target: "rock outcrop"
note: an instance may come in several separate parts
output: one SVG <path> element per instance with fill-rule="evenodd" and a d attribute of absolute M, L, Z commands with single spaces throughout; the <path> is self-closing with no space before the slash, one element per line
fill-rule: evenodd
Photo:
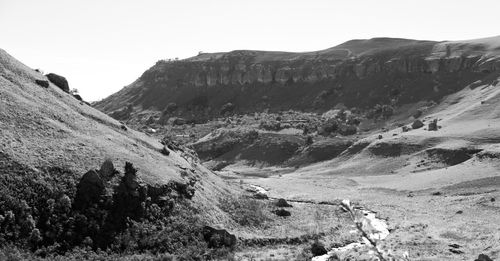
<path fill-rule="evenodd" d="M 419 120 L 415 120 L 412 124 L 412 129 L 416 129 L 420 128 L 424 126 L 423 122 Z"/>
<path fill-rule="evenodd" d="M 209 226 L 205 226 L 203 230 L 203 235 L 205 240 L 210 248 L 217 248 L 226 247 L 231 248 L 235 246 L 236 244 L 236 236 L 232 234 L 230 234 L 227 230 L 223 229 L 217 229 Z"/>
<path fill-rule="evenodd" d="M 224 104 L 232 103 L 235 112 L 252 112 L 266 109 L 277 110 L 299 109 L 304 110 L 326 110 L 341 102 L 349 107 L 371 108 L 377 104 L 391 104 L 395 105 L 437 99 L 457 91 L 474 82 L 500 69 L 500 37 L 497 45 L 485 44 L 493 41 L 483 39 L 464 42 L 439 42 L 384 38 L 375 38 L 368 40 L 353 40 L 332 48 L 316 52 L 304 53 L 295 53 L 252 51 L 235 51 L 227 53 L 202 54 L 188 59 L 177 61 L 160 61 L 148 70 L 136 81 L 119 92 L 95 104 L 97 108 L 109 113 L 125 108 L 128 103 L 134 103 L 134 108 L 151 109 L 169 113 L 170 109 L 166 110 L 168 104 L 176 102 L 176 114 L 191 118 L 205 118 L 219 115 Z"/>
<path fill-rule="evenodd" d="M 68 82 L 65 77 L 52 73 L 50 73 L 46 75 L 46 76 L 50 82 L 51 82 L 61 89 L 62 90 L 67 93 L 69 93 L 70 90 Z"/>

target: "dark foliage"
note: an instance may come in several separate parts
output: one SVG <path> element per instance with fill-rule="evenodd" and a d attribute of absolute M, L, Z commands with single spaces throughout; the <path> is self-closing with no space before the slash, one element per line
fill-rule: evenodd
<path fill-rule="evenodd" d="M 235 109 L 235 105 L 231 103 L 227 103 L 225 104 L 221 107 L 220 114 L 223 115 L 227 115 L 233 113 L 233 112 Z"/>
<path fill-rule="evenodd" d="M 130 162 L 126 164 L 124 174 L 121 178 L 110 161 L 106 161 L 99 171 L 94 170 L 88 171 L 75 185 L 76 174 L 65 169 L 51 168 L 36 170 L 26 167 L 13 161 L 0 152 L 0 220 L 0 248 L 9 245 L 8 249 L 20 249 L 19 254 L 0 251 L 0 255 L 23 255 L 26 259 L 49 258 L 69 253 L 71 257 L 93 256 L 105 256 L 111 253 L 120 255 L 130 253 L 151 253 L 155 256 L 165 252 L 179 256 L 184 260 L 200 259 L 213 254 L 208 248 L 203 237 L 203 223 L 198 217 L 197 211 L 190 206 L 189 200 L 194 194 L 194 180 L 186 184 L 174 182 L 158 187 L 146 186 L 137 178 L 137 171 Z M 97 254 L 93 252 L 98 249 L 108 249 L 107 254 Z M 73 254 L 75 249 L 89 249 L 81 253 Z"/>
<path fill-rule="evenodd" d="M 394 108 L 390 105 L 385 104 L 385 105 L 376 104 L 372 109 L 367 112 L 367 115 L 366 113 L 367 118 L 371 118 L 375 119 L 382 118 L 386 119 L 393 115 L 394 113 Z"/>

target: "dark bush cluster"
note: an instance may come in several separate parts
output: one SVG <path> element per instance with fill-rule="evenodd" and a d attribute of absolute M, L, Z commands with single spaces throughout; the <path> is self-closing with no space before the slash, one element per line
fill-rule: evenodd
<path fill-rule="evenodd" d="M 388 104 L 383 105 L 377 104 L 372 109 L 367 112 L 366 117 L 370 119 L 376 119 L 381 118 L 386 119 L 393 115 L 394 113 L 394 108 L 390 105 L 386 105 Z"/>
<path fill-rule="evenodd" d="M 348 135 L 353 135 L 357 133 L 357 128 L 354 124 L 343 123 L 347 120 L 342 121 L 341 119 L 333 118 L 328 118 L 318 129 L 318 134 L 324 136 L 328 136 L 333 133 L 337 133 L 341 135 L 347 136 Z"/>
<path fill-rule="evenodd" d="M 187 183 L 173 182 L 160 186 L 151 186 L 143 184 L 137 176 L 137 171 L 130 162 L 125 165 L 124 174 L 114 169 L 112 162 L 106 161 L 100 170 L 90 170 L 75 184 L 76 176 L 73 172 L 59 168 L 45 169 L 40 173 L 11 161 L 5 161 L 0 158 L 1 170 L 0 175 L 0 247 L 22 249 L 38 257 L 48 257 L 67 253 L 79 248 L 84 248 L 93 251 L 105 250 L 109 253 L 167 253 L 184 256 L 188 259 L 210 254 L 203 236 L 203 223 L 198 217 L 198 213 L 189 203 L 194 194 L 194 179 Z"/>

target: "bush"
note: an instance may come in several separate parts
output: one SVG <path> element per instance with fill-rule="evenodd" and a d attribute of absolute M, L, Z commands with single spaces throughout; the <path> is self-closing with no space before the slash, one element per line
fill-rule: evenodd
<path fill-rule="evenodd" d="M 70 171 L 58 168 L 43 169 L 39 172 L 8 160 L 0 152 L 0 246 L 11 246 L 0 250 L 0 260 L 36 260 L 43 257 L 49 260 L 76 260 L 89 259 L 116 260 L 122 260 L 121 255 L 129 253 L 149 253 L 146 259 L 154 260 L 159 252 L 166 252 L 180 256 L 184 260 L 200 259 L 202 254 L 211 253 L 202 236 L 203 223 L 200 219 L 198 213 L 190 204 L 189 199 L 194 195 L 193 182 L 186 184 L 174 182 L 160 186 L 147 186 L 138 180 L 135 169 L 130 163 L 126 163 L 125 174 L 120 178 L 114 178 L 109 182 L 99 176 L 110 171 L 119 174 L 109 162 L 105 163 L 102 171 L 89 171 L 76 186 L 75 181 L 77 175 Z M 108 250 L 107 254 L 94 252 L 98 249 Z M 80 195 L 75 202 L 75 194 Z M 20 251 L 7 251 L 12 248 Z M 95 193 L 90 196 L 84 193 Z M 108 259 L 108 253 L 112 258 Z"/>
<path fill-rule="evenodd" d="M 231 103 L 227 103 L 225 104 L 221 107 L 220 114 L 222 115 L 231 114 L 235 109 L 235 105 Z"/>

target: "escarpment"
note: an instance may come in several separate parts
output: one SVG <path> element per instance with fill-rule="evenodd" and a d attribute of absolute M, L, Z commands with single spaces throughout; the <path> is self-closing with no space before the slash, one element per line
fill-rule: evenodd
<path fill-rule="evenodd" d="M 500 66 L 500 41 L 492 41 L 499 37 L 472 41 L 452 42 L 439 42 L 384 38 L 376 38 L 368 40 L 353 40 L 332 48 L 316 52 L 298 53 L 251 51 L 234 51 L 227 53 L 207 53 L 183 60 L 162 60 L 148 70 L 137 80 L 117 93 L 95 104 L 97 108 L 107 113 L 111 113 L 132 107 L 136 113 L 145 110 L 157 111 L 162 115 L 200 119 L 213 117 L 221 114 L 221 107 L 229 102 L 234 105 L 233 113 L 249 113 L 268 109 L 272 111 L 289 110 L 324 111 L 340 103 L 346 106 L 368 109 L 378 104 L 398 105 L 426 100 L 436 100 L 455 92 L 478 80 L 487 80 L 489 74 L 498 73 Z M 177 106 L 173 112 L 168 106 L 173 103 Z"/>

